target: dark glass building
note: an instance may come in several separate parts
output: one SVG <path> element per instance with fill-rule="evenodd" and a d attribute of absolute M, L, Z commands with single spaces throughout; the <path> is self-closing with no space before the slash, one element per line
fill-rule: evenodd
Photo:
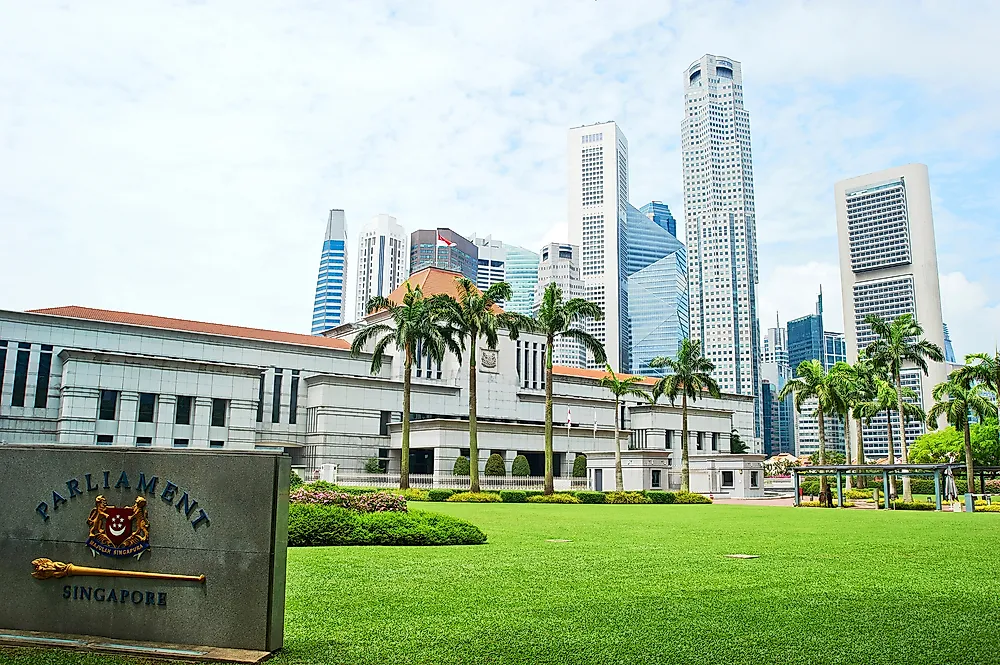
<path fill-rule="evenodd" d="M 448 228 L 416 230 L 411 234 L 410 245 L 410 271 L 411 275 L 425 268 L 434 267 L 461 273 L 475 283 L 477 279 L 478 267 L 478 249 L 476 245 L 464 237 Z"/>

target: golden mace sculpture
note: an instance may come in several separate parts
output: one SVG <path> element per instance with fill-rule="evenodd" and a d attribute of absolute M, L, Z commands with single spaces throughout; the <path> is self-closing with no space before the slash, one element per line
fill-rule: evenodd
<path fill-rule="evenodd" d="M 206 575 L 185 575 L 149 572 L 117 570 L 80 566 L 70 563 L 65 563 L 51 560 L 47 558 L 39 558 L 32 561 L 34 569 L 31 575 L 37 579 L 61 578 L 69 576 L 95 576 L 116 577 L 139 578 L 198 582 L 204 584 L 206 580 Z"/>

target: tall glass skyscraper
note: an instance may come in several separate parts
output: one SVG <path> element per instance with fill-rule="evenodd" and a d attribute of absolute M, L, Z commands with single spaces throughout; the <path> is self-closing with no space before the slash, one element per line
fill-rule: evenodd
<path fill-rule="evenodd" d="M 789 365 L 793 376 L 797 376 L 796 371 L 801 362 L 813 359 L 819 360 L 825 364 L 825 355 L 823 317 L 822 292 L 820 292 L 817 301 L 815 313 L 788 321 L 787 326 L 787 348 Z"/>
<path fill-rule="evenodd" d="M 535 288 L 538 280 L 539 254 L 518 246 L 504 244 L 506 252 L 505 266 L 506 280 L 512 287 L 513 298 L 503 306 L 505 310 L 530 316 L 533 308 L 535 293 Z"/>
<path fill-rule="evenodd" d="M 639 208 L 639 211 L 673 236 L 677 237 L 676 226 L 676 221 L 667 204 L 657 201 L 652 201 Z"/>
<path fill-rule="evenodd" d="M 344 322 L 344 313 L 345 279 L 347 267 L 346 230 L 345 212 L 340 209 L 330 209 L 320 262 L 315 297 L 311 333 L 317 335 Z"/>

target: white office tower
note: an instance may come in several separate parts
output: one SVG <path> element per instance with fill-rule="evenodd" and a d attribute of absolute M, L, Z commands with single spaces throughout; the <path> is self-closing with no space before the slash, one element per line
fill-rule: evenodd
<path fill-rule="evenodd" d="M 759 359 L 760 351 L 756 288 L 758 278 L 749 113 L 744 109 L 741 64 L 727 58 L 705 55 L 684 72 L 685 116 L 681 124 L 685 205 L 685 241 L 688 257 L 690 325 L 691 339 L 701 341 L 706 354 L 716 366 L 714 376 L 723 392 L 758 396 L 755 412 L 755 432 L 761 436 Z"/>
<path fill-rule="evenodd" d="M 502 241 L 493 239 L 491 235 L 483 237 L 474 234 L 468 238 L 478 249 L 478 263 L 476 284 L 479 289 L 484 291 L 491 285 L 505 280 L 506 249 Z"/>
<path fill-rule="evenodd" d="M 545 289 L 553 282 L 562 290 L 563 301 L 585 297 L 585 286 L 580 276 L 579 261 L 579 247 L 567 244 L 551 243 L 541 249 L 538 267 L 538 276 L 534 296 L 534 311 L 537 312 L 541 304 Z M 553 363 L 570 367 L 585 368 L 587 364 L 587 354 L 583 345 L 577 341 L 558 337 L 553 344 Z M 583 324 L 573 324 L 582 328 Z"/>
<path fill-rule="evenodd" d="M 875 338 L 865 320 L 866 315 L 875 314 L 890 322 L 901 314 L 911 313 L 924 329 L 923 338 L 944 348 L 944 333 L 928 173 L 926 165 L 911 164 L 837 182 L 835 188 L 847 359 L 851 364 Z M 933 404 L 931 393 L 934 386 L 946 379 L 946 363 L 929 362 L 929 376 L 924 376 L 918 369 L 903 370 L 902 381 L 921 395 L 923 408 L 928 411 Z M 867 458 L 881 458 L 888 454 L 888 436 L 885 415 L 879 415 L 864 431 L 864 447 Z M 908 445 L 924 431 L 924 423 L 912 419 L 907 425 L 906 434 Z M 894 431 L 896 456 L 900 455 L 898 431 Z"/>
<path fill-rule="evenodd" d="M 585 328 L 604 345 L 609 363 L 615 371 L 628 371 L 622 365 L 629 355 L 627 329 L 623 329 L 623 318 L 627 323 L 627 312 L 620 311 L 624 304 L 621 297 L 626 278 L 626 248 L 620 237 L 620 230 L 626 223 L 628 195 L 628 143 L 614 121 L 569 129 L 568 147 L 568 223 L 570 244 L 580 247 L 580 269 L 587 299 L 599 305 L 604 313 L 603 321 L 588 321 Z M 599 367 L 589 357 L 588 366 Z"/>
<path fill-rule="evenodd" d="M 362 319 L 366 315 L 365 307 L 372 296 L 387 296 L 407 278 L 409 265 L 408 236 L 395 217 L 385 214 L 379 214 L 372 218 L 361 231 L 359 238 L 359 252 L 357 280 L 356 320 Z"/>

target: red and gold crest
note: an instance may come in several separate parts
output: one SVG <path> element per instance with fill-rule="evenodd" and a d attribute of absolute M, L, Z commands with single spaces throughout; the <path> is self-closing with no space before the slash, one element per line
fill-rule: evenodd
<path fill-rule="evenodd" d="M 149 523 L 145 497 L 138 496 L 134 505 L 123 507 L 108 506 L 105 498 L 102 494 L 95 499 L 95 506 L 91 511 L 87 521 L 90 529 L 87 544 L 93 553 L 114 557 L 134 556 L 138 559 L 149 546 Z"/>

